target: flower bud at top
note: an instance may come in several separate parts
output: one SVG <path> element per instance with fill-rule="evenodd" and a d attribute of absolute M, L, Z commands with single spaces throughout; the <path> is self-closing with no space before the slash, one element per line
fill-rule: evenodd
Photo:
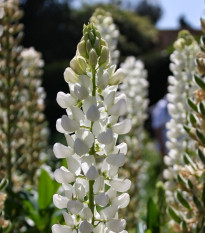
<path fill-rule="evenodd" d="M 102 46 L 101 54 L 99 63 L 101 64 L 105 64 L 109 63 L 109 48 L 106 46 Z"/>
<path fill-rule="evenodd" d="M 75 73 L 79 75 L 84 74 L 84 72 L 79 63 L 80 59 L 77 59 L 77 57 L 74 57 L 70 62 L 70 66 Z"/>
<path fill-rule="evenodd" d="M 86 45 L 84 40 L 83 40 L 79 42 L 77 48 L 79 55 L 83 56 L 81 57 L 86 57 L 87 56 L 86 49 Z"/>
<path fill-rule="evenodd" d="M 97 54 L 95 50 L 96 49 L 91 49 L 89 55 L 89 62 L 90 66 L 95 67 L 97 63 L 97 57 L 98 59 Z"/>

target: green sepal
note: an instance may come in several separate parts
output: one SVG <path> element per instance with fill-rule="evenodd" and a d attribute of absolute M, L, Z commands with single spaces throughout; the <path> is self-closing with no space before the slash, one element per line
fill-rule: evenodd
<path fill-rule="evenodd" d="M 187 102 L 190 107 L 196 112 L 198 113 L 197 105 L 189 98 L 188 98 Z"/>
<path fill-rule="evenodd" d="M 197 129 L 196 130 L 196 134 L 198 138 L 203 145 L 205 145 L 205 136 L 202 132 L 201 130 Z"/>
<path fill-rule="evenodd" d="M 176 209 L 175 211 L 172 207 L 168 207 L 168 212 L 172 219 L 179 224 L 180 224 L 180 223 L 182 220 L 176 211 Z"/>
<path fill-rule="evenodd" d="M 180 174 L 177 175 L 178 182 L 180 182 L 182 184 L 186 185 L 187 182 L 185 178 Z"/>
<path fill-rule="evenodd" d="M 191 210 L 191 207 L 188 202 L 182 195 L 180 191 L 177 191 L 177 196 L 176 194 L 177 199 L 181 204 L 182 205 L 186 208 L 190 210 Z"/>
<path fill-rule="evenodd" d="M 195 114 L 190 113 L 189 115 L 189 119 L 192 125 L 195 125 L 197 121 L 194 115 Z"/>
<path fill-rule="evenodd" d="M 196 170 L 197 168 L 195 164 L 189 156 L 188 154 L 184 154 L 183 157 L 185 164 L 190 165 Z"/>
<path fill-rule="evenodd" d="M 193 201 L 195 205 L 198 209 L 200 212 L 202 210 L 203 206 L 201 202 L 198 198 L 198 196 L 197 198 L 194 194 L 193 199 Z"/>
<path fill-rule="evenodd" d="M 198 76 L 194 75 L 194 79 L 198 86 L 204 90 L 205 90 L 205 85 L 204 81 L 200 78 Z"/>
<path fill-rule="evenodd" d="M 203 164 L 205 165 L 205 156 L 203 152 L 199 149 L 198 150 L 198 155 Z"/>
<path fill-rule="evenodd" d="M 203 117 L 205 117 L 205 108 L 203 103 L 201 101 L 198 105 L 199 112 L 200 112 Z"/>

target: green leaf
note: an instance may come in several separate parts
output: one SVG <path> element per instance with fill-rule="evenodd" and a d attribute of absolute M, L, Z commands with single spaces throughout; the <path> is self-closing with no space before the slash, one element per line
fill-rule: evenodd
<path fill-rule="evenodd" d="M 180 223 L 182 220 L 179 216 L 177 212 L 176 213 L 176 209 L 175 211 L 172 207 L 168 207 L 168 211 L 172 219 L 179 224 L 180 224 Z"/>
<path fill-rule="evenodd" d="M 200 159 L 203 163 L 205 166 L 205 156 L 203 152 L 199 149 L 198 150 L 198 155 Z"/>
<path fill-rule="evenodd" d="M 52 198 L 54 193 L 54 182 L 46 170 L 42 169 L 41 168 L 41 172 L 39 177 L 38 192 L 38 204 L 40 209 L 44 209 L 48 207 L 52 202 Z"/>
<path fill-rule="evenodd" d="M 198 110 L 196 105 L 189 97 L 188 101 L 187 101 L 189 106 L 196 112 L 198 112 Z"/>
<path fill-rule="evenodd" d="M 194 79 L 195 81 L 198 85 L 200 87 L 204 90 L 205 90 L 205 84 L 203 80 L 199 77 L 195 75 L 194 74 Z"/>
<path fill-rule="evenodd" d="M 152 198 L 149 198 L 148 202 L 147 211 L 147 229 L 150 230 L 155 233 L 160 233 L 160 226 L 159 213 L 157 207 Z"/>
<path fill-rule="evenodd" d="M 191 208 L 191 207 L 188 202 L 182 195 L 180 191 L 177 191 L 177 196 L 176 194 L 177 198 L 177 199 L 181 204 L 182 205 L 186 208 L 190 210 Z"/>
<path fill-rule="evenodd" d="M 202 116 L 205 117 L 205 108 L 203 103 L 201 101 L 198 106 L 198 108 Z"/>
<path fill-rule="evenodd" d="M 194 186 L 191 181 L 191 180 L 188 179 L 188 182 L 187 182 L 190 189 L 193 190 Z"/>
<path fill-rule="evenodd" d="M 198 129 L 196 129 L 196 134 L 198 138 L 204 146 L 205 144 L 205 137 L 203 133 L 201 133 L 203 132 Z"/>
<path fill-rule="evenodd" d="M 6 189 L 6 187 L 8 184 L 8 180 L 4 178 L 3 178 L 0 183 L 0 190 L 3 190 L 5 187 Z"/>

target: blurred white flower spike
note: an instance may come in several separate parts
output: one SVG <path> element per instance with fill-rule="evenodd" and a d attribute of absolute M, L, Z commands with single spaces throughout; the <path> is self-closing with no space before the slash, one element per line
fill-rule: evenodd
<path fill-rule="evenodd" d="M 67 142 L 67 146 L 57 143 L 54 146 L 54 153 L 57 158 L 65 158 L 67 162 L 67 168 L 63 167 L 57 169 L 54 175 L 57 182 L 62 183 L 65 196 L 56 194 L 53 198 L 56 207 L 64 210 L 63 214 L 66 225 L 55 224 L 52 228 L 52 233 L 73 232 L 87 233 L 116 232 L 126 233 L 126 221 L 123 219 L 118 219 L 118 209 L 127 207 L 129 200 L 129 195 L 125 192 L 129 189 L 131 184 L 130 180 L 118 178 L 118 168 L 124 165 L 127 148 L 125 143 L 116 145 L 118 134 L 126 134 L 131 128 L 131 122 L 126 119 L 119 122 L 119 118 L 126 113 L 125 95 L 117 93 L 118 84 L 121 83 L 125 75 L 121 69 L 116 71 L 116 66 L 111 64 L 109 49 L 106 41 L 102 39 L 100 33 L 92 23 L 84 27 L 83 36 L 78 45 L 76 55 L 70 62 L 71 68 L 67 68 L 64 74 L 64 77 L 69 86 L 70 94 L 59 92 L 57 95 L 57 102 L 61 107 L 66 109 L 67 114 L 57 120 L 57 130 L 65 135 Z"/>

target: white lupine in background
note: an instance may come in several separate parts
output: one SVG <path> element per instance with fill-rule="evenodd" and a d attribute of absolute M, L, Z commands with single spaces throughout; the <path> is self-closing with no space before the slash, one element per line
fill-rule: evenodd
<path fill-rule="evenodd" d="M 46 94 L 42 86 L 42 82 L 41 78 L 43 71 L 44 61 L 42 60 L 41 53 L 38 52 L 32 47 L 28 49 L 24 49 L 21 53 L 21 72 L 19 78 L 23 84 L 23 89 L 20 97 L 20 101 L 24 102 L 23 109 L 24 107 L 23 114 L 24 121 L 20 123 L 19 127 L 21 127 L 23 131 L 27 138 L 26 143 L 22 152 L 23 153 L 22 157 L 21 170 L 25 170 L 28 176 L 28 180 L 33 184 L 35 179 L 35 175 L 36 171 L 42 163 L 46 156 L 45 152 L 47 147 L 48 130 L 46 126 L 47 124 L 45 120 L 44 109 L 44 102 Z"/>
<path fill-rule="evenodd" d="M 118 218 L 118 209 L 127 207 L 129 200 L 129 195 L 125 192 L 129 189 L 131 184 L 130 180 L 118 178 L 118 170 L 125 162 L 125 156 L 127 152 L 127 145 L 123 143 L 116 145 L 118 135 L 128 133 L 131 127 L 131 122 L 126 119 L 119 122 L 119 117 L 126 113 L 126 104 L 125 95 L 117 92 L 118 84 L 121 83 L 125 75 L 121 68 L 116 71 L 116 66 L 110 64 L 110 60 L 109 49 L 105 40 L 102 39 L 100 34 L 94 26 L 91 24 L 84 27 L 83 36 L 77 47 L 77 51 L 76 55 L 70 62 L 70 67 L 66 68 L 64 75 L 64 79 L 69 84 L 70 93 L 59 92 L 57 95 L 57 101 L 60 106 L 65 109 L 67 114 L 58 119 L 56 124 L 57 130 L 65 135 L 67 142 L 66 146 L 59 143 L 54 144 L 54 153 L 57 158 L 64 158 L 67 162 L 67 167 L 61 167 L 55 171 L 54 175 L 57 182 L 61 183 L 64 190 L 64 195 L 55 194 L 53 200 L 56 207 L 60 209 L 64 209 L 63 214 L 66 225 L 55 224 L 52 228 L 52 233 L 70 232 L 93 233 L 108 232 L 120 232 L 125 233 L 126 220 Z"/>
<path fill-rule="evenodd" d="M 144 123 L 147 117 L 148 98 L 147 97 L 148 93 L 148 89 L 147 72 L 142 61 L 138 60 L 134 57 L 127 57 L 124 63 L 123 62 L 120 66 L 126 74 L 122 84 L 120 86 L 121 91 L 126 94 L 127 100 L 127 117 L 131 120 L 132 124 L 132 128 L 130 132 L 122 139 L 126 141 L 128 148 L 128 152 L 125 165 L 120 172 L 123 176 L 127 176 L 132 182 L 131 188 L 129 192 L 131 199 L 130 204 L 127 209 L 122 210 L 122 214 L 125 214 L 129 229 L 135 228 L 135 223 L 139 213 L 137 206 L 139 207 L 139 196 L 135 193 L 139 193 L 139 189 L 140 183 L 138 175 L 143 170 L 141 170 L 143 162 L 141 156 L 142 150 L 144 146 L 143 142 L 144 136 Z"/>
<path fill-rule="evenodd" d="M 117 46 L 119 34 L 119 30 L 117 29 L 115 23 L 114 25 L 113 19 L 110 13 L 106 11 L 101 8 L 97 8 L 93 14 L 90 20 L 90 22 L 94 23 L 98 30 L 101 34 L 102 38 L 107 41 L 110 52 L 112 63 L 113 64 L 118 64 L 118 61 L 120 53 L 118 49 L 117 51 Z"/>
<path fill-rule="evenodd" d="M 183 156 L 182 156 L 184 152 L 194 150 L 194 145 L 192 141 L 188 136 L 184 129 L 184 125 L 187 124 L 188 116 L 188 110 L 187 97 L 192 97 L 197 87 L 193 80 L 193 75 L 196 70 L 195 63 L 195 59 L 196 55 L 199 50 L 199 47 L 197 43 L 188 31 L 181 31 L 174 45 L 175 50 L 171 56 L 171 61 L 170 68 L 174 75 L 168 78 L 169 84 L 167 97 L 169 102 L 168 105 L 168 111 L 170 115 L 171 119 L 166 125 L 167 129 L 167 136 L 168 140 L 167 144 L 168 151 L 168 155 L 164 157 L 164 161 L 168 168 L 164 170 L 163 175 L 166 180 L 165 184 L 168 204 L 174 202 L 174 193 L 173 193 L 176 188 L 178 171 L 179 165 L 183 164 Z"/>

